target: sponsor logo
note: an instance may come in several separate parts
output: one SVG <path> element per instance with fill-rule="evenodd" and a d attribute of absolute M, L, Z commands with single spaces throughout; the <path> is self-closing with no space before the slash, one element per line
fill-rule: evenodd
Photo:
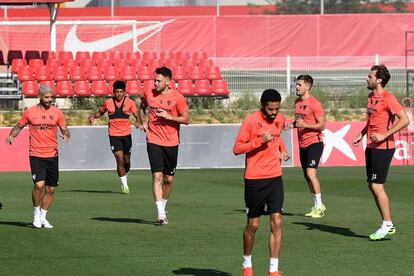
<path fill-rule="evenodd" d="M 246 214 L 250 213 L 249 212 L 249 208 L 247 206 L 245 209 Z"/>
<path fill-rule="evenodd" d="M 333 132 L 327 129 L 326 128 L 323 132 L 324 136 L 324 148 L 322 156 L 322 163 L 326 163 L 326 162 L 331 154 L 333 149 L 335 148 L 345 155 L 349 158 L 355 161 L 356 159 L 355 155 L 348 143 L 346 142 L 344 138 L 345 136 L 348 132 L 351 126 L 351 124 L 347 124 L 336 132 Z"/>
<path fill-rule="evenodd" d="M 79 39 L 77 35 L 77 24 L 70 29 L 65 38 L 63 47 L 65 51 L 70 51 L 74 52 L 83 51 L 94 51 L 103 52 L 111 49 L 128 41 L 133 39 L 133 32 L 131 31 L 126 32 L 104 38 L 93 41 L 86 42 Z M 136 30 L 137 37 L 144 36 L 141 40 L 137 42 L 138 52 L 139 50 L 139 45 L 153 36 L 160 32 L 164 26 L 175 21 L 175 19 L 164 21 L 165 22 L 151 24 L 145 27 L 140 28 Z"/>
<path fill-rule="evenodd" d="M 372 180 L 376 180 L 377 178 L 377 174 L 372 174 L 371 179 Z"/>
<path fill-rule="evenodd" d="M 309 165 L 310 167 L 314 167 L 316 164 L 316 160 L 311 160 L 310 164 Z"/>
<path fill-rule="evenodd" d="M 36 178 L 36 174 L 33 174 L 32 177 L 33 180 L 37 179 Z"/>

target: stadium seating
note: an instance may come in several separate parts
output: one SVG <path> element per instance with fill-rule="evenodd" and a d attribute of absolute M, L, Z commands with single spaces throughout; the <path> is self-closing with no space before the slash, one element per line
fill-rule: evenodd
<path fill-rule="evenodd" d="M 21 87 L 23 95 L 26 97 L 37 97 L 38 89 L 38 85 L 37 81 L 33 80 L 27 80 L 22 82 L 22 87 Z"/>
<path fill-rule="evenodd" d="M 42 80 L 44 81 L 40 81 L 39 84 L 40 85 L 46 85 L 50 87 L 53 91 L 54 93 L 56 90 L 56 89 L 54 81 L 50 80 Z"/>
<path fill-rule="evenodd" d="M 35 72 L 34 70 L 35 79 L 39 81 L 48 81 L 52 80 L 52 77 L 51 72 L 49 67 L 45 66 L 41 66 L 37 68 L 36 68 Z"/>
<path fill-rule="evenodd" d="M 118 60 L 113 60 L 114 67 L 115 66 L 120 68 L 121 67 L 125 67 L 129 66 L 130 62 L 124 59 L 116 59 Z"/>
<path fill-rule="evenodd" d="M 7 56 L 7 60 L 8 64 L 12 64 L 13 60 L 16 59 L 23 59 L 23 55 L 22 51 L 18 50 L 9 50 Z"/>
<path fill-rule="evenodd" d="M 145 67 L 144 66 L 144 61 L 141 59 L 134 59 L 130 60 L 130 66 L 137 68 Z"/>
<path fill-rule="evenodd" d="M 181 80 L 188 79 L 188 72 L 186 68 L 186 67 L 181 66 L 177 66 L 172 68 L 171 67 L 172 72 L 172 76 L 174 80 Z"/>
<path fill-rule="evenodd" d="M 52 71 L 52 79 L 56 81 L 68 80 L 68 73 L 66 68 L 62 66 L 61 66 L 54 68 Z"/>
<path fill-rule="evenodd" d="M 95 80 L 97 81 L 93 81 L 91 85 L 91 92 L 96 96 L 107 96 L 109 95 L 107 87 L 106 81 L 102 80 Z"/>
<path fill-rule="evenodd" d="M 157 53 L 153 52 L 143 52 L 142 60 L 143 59 L 145 61 L 147 61 L 157 59 Z"/>
<path fill-rule="evenodd" d="M 44 62 L 43 59 L 30 59 L 28 62 L 29 67 L 33 69 L 31 70 L 34 70 L 39 67 L 44 66 Z"/>
<path fill-rule="evenodd" d="M 222 78 L 220 70 L 218 66 L 209 66 L 205 68 L 205 75 L 207 79 L 212 80 L 217 80 Z"/>
<path fill-rule="evenodd" d="M 28 64 L 30 60 L 35 59 L 41 59 L 41 57 L 39 51 L 35 50 L 26 50 L 24 57 L 26 60 Z"/>
<path fill-rule="evenodd" d="M 71 68 L 70 68 L 69 72 L 69 76 L 70 80 L 74 81 L 81 80 L 86 80 L 86 76 L 84 67 L 76 66 Z"/>
<path fill-rule="evenodd" d="M 204 73 L 201 68 L 202 67 L 196 66 L 191 66 L 188 71 L 189 77 L 190 79 L 195 80 L 200 80 L 205 78 Z"/>
<path fill-rule="evenodd" d="M 141 53 L 139 52 L 126 52 L 125 59 L 128 60 L 139 60 L 143 57 L 141 57 Z"/>
<path fill-rule="evenodd" d="M 188 79 L 182 79 L 184 80 L 180 80 L 179 79 L 177 88 L 179 92 L 185 96 L 194 96 L 194 90 L 192 81 Z"/>
<path fill-rule="evenodd" d="M 42 51 L 41 53 L 41 57 L 44 61 L 45 65 L 49 59 L 57 59 L 57 57 L 56 52 L 52 51 Z"/>
<path fill-rule="evenodd" d="M 23 82 L 24 81 L 34 80 L 35 78 L 32 70 L 31 70 L 29 66 L 24 66 L 20 68 L 17 75 L 19 81 Z"/>
<path fill-rule="evenodd" d="M 148 80 L 153 80 L 154 78 L 154 73 L 152 68 L 146 67 L 140 67 L 142 68 L 138 68 L 137 72 L 137 76 L 139 80 L 143 81 Z"/>
<path fill-rule="evenodd" d="M 213 80 L 212 83 L 212 90 L 215 96 L 226 96 L 226 98 L 229 94 L 229 90 L 228 89 L 226 80 L 220 79 L 216 80 Z"/>
<path fill-rule="evenodd" d="M 127 66 L 125 67 L 119 67 L 119 75 L 121 79 L 126 81 L 129 80 L 136 80 L 137 78 L 137 74 L 136 69 L 135 67 Z"/>
<path fill-rule="evenodd" d="M 87 51 L 78 51 L 80 52 L 76 52 L 75 56 L 75 60 L 76 60 L 80 63 L 81 60 L 90 59 L 91 59 L 91 56 L 89 52 Z"/>
<path fill-rule="evenodd" d="M 145 80 L 143 83 L 143 92 L 146 93 L 151 92 L 155 87 L 155 81 L 152 79 L 148 80 Z"/>
<path fill-rule="evenodd" d="M 208 58 L 207 53 L 202 51 L 197 51 L 199 52 L 194 52 L 192 55 L 192 59 L 196 61 L 200 60 L 204 60 Z"/>
<path fill-rule="evenodd" d="M 169 84 L 169 88 L 173 89 L 177 89 L 177 84 L 174 80 L 170 80 Z"/>
<path fill-rule="evenodd" d="M 27 64 L 26 60 L 22 58 L 17 58 L 19 59 L 12 59 L 11 66 L 11 72 L 15 74 L 17 74 L 20 68 L 21 68 L 28 65 Z"/>
<path fill-rule="evenodd" d="M 113 66 L 113 61 L 109 59 L 101 59 L 95 60 L 93 59 L 95 66 L 97 66 L 103 68 L 111 66 Z"/>
<path fill-rule="evenodd" d="M 58 59 L 54 58 L 49 58 L 48 60 L 47 58 L 46 65 L 47 66 L 50 68 L 55 68 L 61 65 L 60 61 Z"/>
<path fill-rule="evenodd" d="M 102 69 L 100 67 L 92 66 L 88 66 L 90 67 L 86 67 L 86 79 L 91 81 L 102 80 Z"/>
<path fill-rule="evenodd" d="M 70 59 L 73 60 L 73 56 L 72 52 L 68 51 L 59 51 L 58 54 L 58 59 L 62 61 Z"/>
<path fill-rule="evenodd" d="M 65 81 L 60 81 L 56 82 L 56 86 L 55 93 L 56 91 L 56 96 L 61 97 L 66 97 L 73 96 L 73 89 L 71 81 L 67 80 L 63 80 Z"/>
<path fill-rule="evenodd" d="M 113 51 L 109 53 L 109 58 L 112 60 L 116 60 L 125 59 L 124 52 L 118 51 Z"/>
<path fill-rule="evenodd" d="M 118 68 L 117 68 L 113 66 L 109 66 L 107 67 L 103 67 L 104 69 L 103 74 L 103 78 L 107 81 L 118 80 L 119 78 L 119 72 Z"/>
<path fill-rule="evenodd" d="M 140 97 L 143 95 L 143 91 L 141 86 L 141 82 L 137 80 L 128 80 L 126 83 L 126 93 L 130 96 L 136 96 Z"/>
<path fill-rule="evenodd" d="M 83 59 L 79 60 L 79 62 L 77 62 L 78 65 L 82 67 L 86 68 L 94 66 L 95 62 L 91 59 Z"/>
<path fill-rule="evenodd" d="M 95 52 L 95 50 L 92 54 L 92 58 L 95 62 L 96 61 L 103 59 L 109 59 L 109 55 L 108 57 L 107 54 L 104 52 Z"/>
<path fill-rule="evenodd" d="M 211 89 L 209 80 L 205 79 L 195 80 L 194 90 L 195 94 L 196 94 L 199 96 L 212 96 L 212 91 Z"/>
<path fill-rule="evenodd" d="M 91 91 L 89 81 L 85 80 L 74 81 L 74 85 L 73 89 L 76 96 L 87 97 L 91 96 Z"/>

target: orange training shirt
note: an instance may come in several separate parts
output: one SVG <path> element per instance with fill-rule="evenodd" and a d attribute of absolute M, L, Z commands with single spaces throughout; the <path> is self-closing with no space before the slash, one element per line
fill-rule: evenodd
<path fill-rule="evenodd" d="M 268 121 L 262 111 L 256 111 L 247 116 L 241 126 L 234 145 L 233 150 L 234 154 L 246 153 L 246 165 L 244 177 L 246 179 L 266 179 L 281 176 L 282 174 L 280 155 L 280 150 L 285 151 L 285 146 L 281 137 L 281 133 L 286 121 L 285 117 L 279 112 L 273 121 Z M 262 134 L 268 131 L 271 132 L 273 138 L 269 141 L 265 143 L 262 140 Z"/>
<path fill-rule="evenodd" d="M 30 138 L 29 155 L 32 156 L 46 158 L 58 156 L 57 127 L 63 128 L 66 127 L 65 119 L 62 111 L 51 105 L 49 109 L 42 109 L 39 104 L 32 107 L 24 111 L 19 123 L 20 125 L 24 126 L 29 125 Z"/>
<path fill-rule="evenodd" d="M 117 107 L 120 108 L 123 102 L 122 114 L 122 118 L 115 118 L 111 119 L 112 115 L 114 115 L 116 110 L 115 111 L 114 99 L 112 98 L 106 100 L 100 108 L 99 111 L 102 114 L 108 111 L 108 115 L 110 118 L 108 121 L 108 132 L 110 136 L 127 136 L 131 134 L 131 123 L 129 118 L 132 112 L 136 112 L 137 108 L 135 102 L 129 98 L 125 96 L 124 100 L 119 102 L 115 101 Z"/>
<path fill-rule="evenodd" d="M 316 124 L 317 120 L 316 119 L 324 116 L 324 112 L 323 108 L 321 104 L 317 99 L 312 96 L 311 95 L 308 99 L 304 100 L 300 98 L 296 99 L 295 104 L 295 116 L 296 120 L 301 119 L 305 122 L 309 124 Z M 314 143 L 322 142 L 322 131 L 305 128 L 298 128 L 298 132 L 299 148 L 305 148 Z"/>
<path fill-rule="evenodd" d="M 367 148 L 378 148 L 380 149 L 395 148 L 394 136 L 392 135 L 388 136 L 384 141 L 378 142 L 373 142 L 370 137 L 372 133 L 384 133 L 391 128 L 394 123 L 395 119 L 395 114 L 403 109 L 402 105 L 398 102 L 394 95 L 387 91 L 383 91 L 382 93 L 378 94 L 372 92 L 368 95 L 367 110 L 368 119 L 367 120 Z"/>
<path fill-rule="evenodd" d="M 157 116 L 156 112 L 158 108 L 165 110 L 173 116 L 178 116 L 188 110 L 188 106 L 184 96 L 177 91 L 172 89 L 170 89 L 168 93 L 165 94 L 159 93 L 154 90 L 145 92 L 141 103 L 144 108 L 149 107 L 148 115 L 149 117 L 147 135 L 147 142 L 163 146 L 175 146 L 179 144 L 179 128 L 180 124 Z"/>

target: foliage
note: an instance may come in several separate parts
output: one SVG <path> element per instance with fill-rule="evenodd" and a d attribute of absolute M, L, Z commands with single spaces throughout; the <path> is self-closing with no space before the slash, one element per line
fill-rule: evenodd
<path fill-rule="evenodd" d="M 384 5 L 393 7 L 396 12 L 407 12 L 406 5 L 407 0 L 381 0 L 380 2 L 353 0 L 268 0 L 269 4 L 275 4 L 275 11 L 266 11 L 267 14 L 319 14 L 321 11 L 321 1 L 324 1 L 324 14 L 351 13 L 377 13 L 384 12 Z"/>

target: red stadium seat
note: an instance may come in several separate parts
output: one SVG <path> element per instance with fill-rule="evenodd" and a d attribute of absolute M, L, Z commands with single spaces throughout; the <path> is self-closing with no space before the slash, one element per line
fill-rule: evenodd
<path fill-rule="evenodd" d="M 118 68 L 114 67 L 115 66 L 111 66 L 107 67 L 104 67 L 103 72 L 103 78 L 107 81 L 117 80 L 121 77 L 119 77 L 119 72 Z"/>
<path fill-rule="evenodd" d="M 109 81 L 109 82 L 107 86 L 108 93 L 109 95 L 113 95 L 113 85 L 116 80 L 113 80 Z"/>
<path fill-rule="evenodd" d="M 147 93 L 152 91 L 155 87 L 155 81 L 152 79 L 148 80 L 145 80 L 143 84 L 143 91 Z"/>
<path fill-rule="evenodd" d="M 56 87 L 55 91 L 57 96 L 60 97 L 69 97 L 74 95 L 71 81 L 67 80 L 62 80 L 64 81 L 59 81 L 56 83 Z"/>
<path fill-rule="evenodd" d="M 188 71 L 189 71 L 189 78 L 193 80 L 198 80 L 203 79 L 205 78 L 204 73 L 200 67 L 198 66 L 194 66 L 190 67 Z"/>
<path fill-rule="evenodd" d="M 192 81 L 188 79 L 183 79 L 178 81 L 178 85 L 177 90 L 182 94 L 185 96 L 194 96 L 194 90 Z"/>
<path fill-rule="evenodd" d="M 68 80 L 68 73 L 66 68 L 62 66 L 61 66 L 54 68 L 52 71 L 52 79 L 56 81 L 67 80 Z"/>
<path fill-rule="evenodd" d="M 37 81 L 33 80 L 22 81 L 22 92 L 25 97 L 37 97 L 38 95 L 38 85 Z"/>
<path fill-rule="evenodd" d="M 55 68 L 61 65 L 60 61 L 57 59 L 53 58 L 49 58 L 46 63 L 46 66 L 50 68 Z"/>
<path fill-rule="evenodd" d="M 30 60 L 35 59 L 41 59 L 41 58 L 40 54 L 38 50 L 26 50 L 24 58 L 26 59 L 27 63 L 30 63 Z"/>
<path fill-rule="evenodd" d="M 126 52 L 125 59 L 128 60 L 136 60 L 141 59 L 141 53 L 139 52 Z"/>
<path fill-rule="evenodd" d="M 192 59 L 195 61 L 207 59 L 208 58 L 207 53 L 202 51 L 197 51 L 199 52 L 194 52 L 192 55 Z"/>
<path fill-rule="evenodd" d="M 183 60 L 178 60 L 176 61 L 176 65 L 181 66 L 188 68 L 193 67 L 191 66 L 195 66 L 194 65 L 191 59 L 185 59 Z"/>
<path fill-rule="evenodd" d="M 220 79 L 216 80 L 213 80 L 212 83 L 212 92 L 213 92 L 215 96 L 227 96 L 229 95 L 229 91 L 228 89 L 226 80 Z"/>
<path fill-rule="evenodd" d="M 176 56 L 175 59 L 180 60 L 187 60 L 191 59 L 191 58 L 190 54 L 186 51 L 178 51 L 180 52 L 176 52 Z"/>
<path fill-rule="evenodd" d="M 44 63 L 42 59 L 30 59 L 28 64 L 30 68 L 34 71 L 35 69 L 39 67 L 44 66 Z"/>
<path fill-rule="evenodd" d="M 116 59 L 118 60 L 113 60 L 113 63 L 115 67 L 122 68 L 120 67 L 125 67 L 129 66 L 130 62 L 124 59 Z"/>
<path fill-rule="evenodd" d="M 34 75 L 35 75 L 35 79 L 39 81 L 45 81 L 52 80 L 52 77 L 51 72 L 49 67 L 45 66 L 41 66 L 41 67 L 36 68 Z"/>
<path fill-rule="evenodd" d="M 75 81 L 74 84 L 74 92 L 76 96 L 87 97 L 91 96 L 91 91 L 89 83 L 89 81 L 85 80 L 81 80 L 79 81 Z"/>
<path fill-rule="evenodd" d="M 102 59 L 109 59 L 109 57 L 106 52 L 95 52 L 95 50 L 92 54 L 92 58 L 95 62 Z"/>
<path fill-rule="evenodd" d="M 79 66 L 79 64 L 76 60 L 70 59 L 66 59 L 64 60 L 59 60 L 61 64 L 61 66 L 65 67 L 69 71 L 71 67 Z"/>
<path fill-rule="evenodd" d="M 95 61 L 94 59 L 95 64 L 94 62 L 94 64 L 99 67 L 103 68 L 111 66 L 113 66 L 113 61 L 108 59 L 102 59 L 100 60 Z"/>
<path fill-rule="evenodd" d="M 106 81 L 102 80 L 95 80 L 97 81 L 93 81 L 91 85 L 91 88 L 93 95 L 98 96 L 107 96 L 109 95 L 106 83 Z"/>
<path fill-rule="evenodd" d="M 138 80 L 128 80 L 126 83 L 126 93 L 130 96 L 136 96 L 140 97 L 143 95 L 143 91 L 141 86 L 141 82 Z"/>
<path fill-rule="evenodd" d="M 55 83 L 55 82 L 51 80 L 43 80 L 39 82 L 39 85 L 46 85 L 50 87 L 53 90 L 54 94 L 56 90 Z"/>
<path fill-rule="evenodd" d="M 143 52 L 142 60 L 143 59 L 145 61 L 153 60 L 158 58 L 157 55 L 157 53 L 155 52 Z"/>
<path fill-rule="evenodd" d="M 62 62 L 69 59 L 73 59 L 73 55 L 72 52 L 68 51 L 59 51 L 58 54 L 58 59 Z"/>
<path fill-rule="evenodd" d="M 137 75 L 136 68 L 134 67 L 127 66 L 125 67 L 119 67 L 119 75 L 122 80 L 135 80 L 137 79 Z"/>
<path fill-rule="evenodd" d="M 98 80 L 102 80 L 102 69 L 99 67 L 93 66 L 91 67 L 86 67 L 86 76 L 87 80 L 93 81 Z"/>
<path fill-rule="evenodd" d="M 148 67 L 153 68 L 154 68 L 154 69 L 159 67 L 161 66 L 161 62 L 158 60 L 154 59 L 152 60 L 148 60 L 146 63 Z"/>
<path fill-rule="evenodd" d="M 154 73 L 152 68 L 148 67 L 142 67 L 137 69 L 137 75 L 139 80 L 153 80 L 154 78 Z"/>
<path fill-rule="evenodd" d="M 163 60 L 174 59 L 174 57 L 175 57 L 173 52 L 169 51 L 162 51 L 160 54 L 160 60 Z"/>
<path fill-rule="evenodd" d="M 76 52 L 75 56 L 75 60 L 77 60 L 79 64 L 81 60 L 90 59 L 91 59 L 91 56 L 89 51 L 79 51 L 77 52 Z"/>
<path fill-rule="evenodd" d="M 172 89 L 176 90 L 177 89 L 177 85 L 175 81 L 174 80 L 170 80 L 169 84 L 169 88 Z"/>
<path fill-rule="evenodd" d="M 43 60 L 45 64 L 46 64 L 49 59 L 57 59 L 57 57 L 56 52 L 52 51 L 42 51 L 41 53 L 41 57 Z"/>
<path fill-rule="evenodd" d="M 144 66 L 144 61 L 141 59 L 137 59 L 133 60 L 130 60 L 129 65 L 130 63 L 130 66 L 137 68 L 145 67 Z"/>
<path fill-rule="evenodd" d="M 205 74 L 207 79 L 211 80 L 215 80 L 220 79 L 222 78 L 220 70 L 218 66 L 210 66 L 205 68 Z"/>
<path fill-rule="evenodd" d="M 19 69 L 17 76 L 19 80 L 19 81 L 23 82 L 24 81 L 34 80 L 35 79 L 34 74 L 30 67 L 28 66 L 24 66 Z"/>
<path fill-rule="evenodd" d="M 69 75 L 70 80 L 74 81 L 81 80 L 86 80 L 86 76 L 84 67 L 76 66 L 74 67 L 70 68 Z"/>
<path fill-rule="evenodd" d="M 109 58 L 112 60 L 116 60 L 123 59 L 125 58 L 124 53 L 125 52 L 117 51 L 113 51 L 109 52 Z"/>
<path fill-rule="evenodd" d="M 181 66 L 177 66 L 173 68 L 171 68 L 172 72 L 172 78 L 175 80 L 180 80 L 187 79 L 189 78 L 187 69 L 186 68 L 186 67 Z"/>
<path fill-rule="evenodd" d="M 21 68 L 28 65 L 27 64 L 27 63 L 25 59 L 21 58 L 22 59 L 13 59 L 11 63 L 11 71 L 16 74 L 17 74 L 20 69 Z"/>
<path fill-rule="evenodd" d="M 94 66 L 95 63 L 94 62 L 92 59 L 82 59 L 84 60 L 80 60 L 78 64 L 79 64 L 79 66 L 86 68 Z"/>
<path fill-rule="evenodd" d="M 211 89 L 209 80 L 205 79 L 195 80 L 194 92 L 199 96 L 210 96 L 212 95 L 212 91 Z"/>
<path fill-rule="evenodd" d="M 9 50 L 7 56 L 7 60 L 8 64 L 12 64 L 13 60 L 16 59 L 23 59 L 23 54 L 21 50 Z M 27 63 L 25 59 L 26 65 Z"/>

